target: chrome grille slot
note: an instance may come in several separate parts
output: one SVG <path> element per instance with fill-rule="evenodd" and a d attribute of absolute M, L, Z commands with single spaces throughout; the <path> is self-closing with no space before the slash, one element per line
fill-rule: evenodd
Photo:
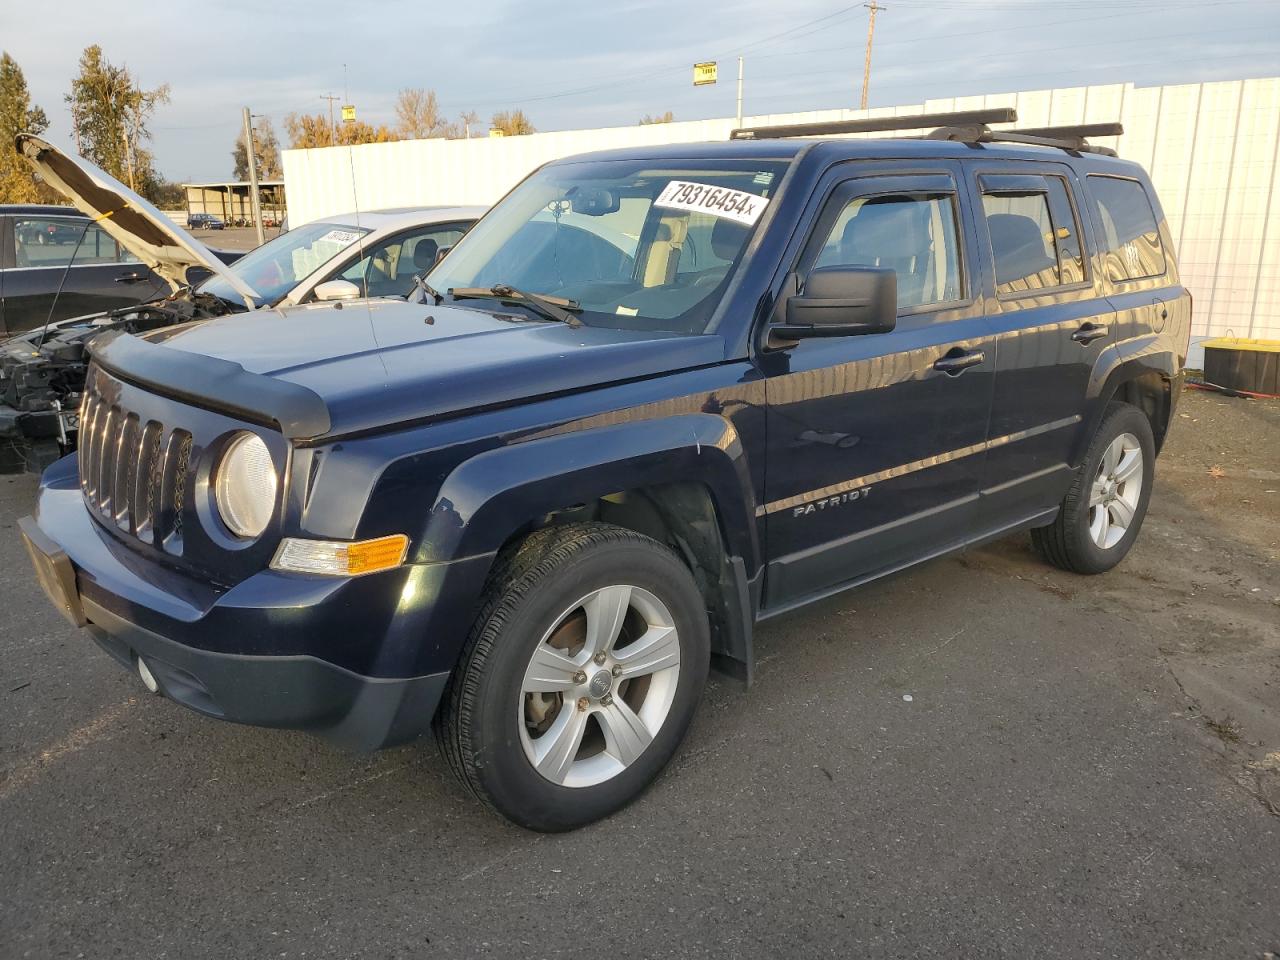
<path fill-rule="evenodd" d="M 82 400 L 79 457 L 79 480 L 85 501 L 102 519 L 115 524 L 118 529 L 172 553 L 181 553 L 183 520 L 193 443 L 191 434 L 183 429 L 171 428 L 107 401 L 99 384 L 110 381 L 90 374 Z"/>

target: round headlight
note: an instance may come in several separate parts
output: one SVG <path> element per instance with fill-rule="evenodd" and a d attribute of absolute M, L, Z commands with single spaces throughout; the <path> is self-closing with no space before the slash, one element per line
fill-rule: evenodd
<path fill-rule="evenodd" d="M 254 538 L 264 532 L 270 520 L 275 506 L 278 484 L 276 470 L 267 445 L 255 434 L 245 432 L 239 434 L 228 446 L 218 466 L 215 484 L 215 498 L 220 515 L 230 531 L 243 538 Z"/>

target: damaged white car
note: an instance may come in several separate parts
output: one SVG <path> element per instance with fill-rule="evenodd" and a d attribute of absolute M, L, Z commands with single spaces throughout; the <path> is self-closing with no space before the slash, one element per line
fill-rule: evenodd
<path fill-rule="evenodd" d="M 423 207 L 353 213 L 299 226 L 246 254 L 230 266 L 144 199 L 88 161 L 65 153 L 40 137 L 22 133 L 15 140 L 16 149 L 48 183 L 170 285 L 171 294 L 159 300 L 50 324 L 0 342 L 0 472 L 35 471 L 75 448 L 80 395 L 86 371 L 86 341 L 110 328 L 135 333 L 262 308 L 300 304 L 323 299 L 408 296 L 415 282 L 485 212 L 483 207 Z"/>

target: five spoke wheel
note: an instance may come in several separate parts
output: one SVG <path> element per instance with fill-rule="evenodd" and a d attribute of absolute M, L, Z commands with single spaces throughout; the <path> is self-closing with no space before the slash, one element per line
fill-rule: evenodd
<path fill-rule="evenodd" d="M 1105 451 L 1098 469 L 1090 488 L 1089 509 L 1089 532 L 1096 545 L 1106 550 L 1113 547 L 1123 539 L 1133 522 L 1142 491 L 1144 471 L 1142 449 L 1137 437 L 1129 433 L 1122 433 L 1114 438 Z"/>
<path fill-rule="evenodd" d="M 519 729 L 526 757 L 540 775 L 560 786 L 581 787 L 602 783 L 626 769 L 645 751 L 665 721 L 674 699 L 680 671 L 680 640 L 670 611 L 653 593 L 631 585 L 611 585 L 591 592 L 562 613 L 534 650 L 521 685 Z"/>

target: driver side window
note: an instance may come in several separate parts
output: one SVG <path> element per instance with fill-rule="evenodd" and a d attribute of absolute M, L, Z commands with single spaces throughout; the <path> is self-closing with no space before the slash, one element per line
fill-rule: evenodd
<path fill-rule="evenodd" d="M 439 251 L 451 246 L 464 234 L 464 229 L 455 223 L 422 228 L 393 238 L 380 244 L 342 273 L 341 278 L 352 282 L 361 287 L 363 297 L 405 297 L 412 291 L 415 276 L 428 272 L 435 263 Z"/>
<path fill-rule="evenodd" d="M 851 199 L 837 217 L 814 266 L 871 266 L 893 268 L 897 277 L 898 309 L 907 310 L 958 300 L 961 296 L 958 235 L 954 205 L 950 195 L 887 194 Z"/>

